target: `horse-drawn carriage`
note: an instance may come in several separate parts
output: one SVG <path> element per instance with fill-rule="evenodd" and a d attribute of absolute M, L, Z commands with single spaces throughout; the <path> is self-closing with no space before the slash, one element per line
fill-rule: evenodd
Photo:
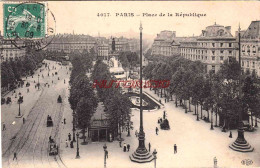
<path fill-rule="evenodd" d="M 53 126 L 53 122 L 51 116 L 48 115 L 47 118 L 47 127 L 52 127 Z"/>
<path fill-rule="evenodd" d="M 30 83 L 28 81 L 26 84 L 26 87 L 29 87 L 30 85 Z"/>
<path fill-rule="evenodd" d="M 160 121 L 160 128 L 164 130 L 169 130 L 170 129 L 169 122 L 167 119 L 164 119 L 164 121 L 163 119 L 161 123 Z"/>
<path fill-rule="evenodd" d="M 60 95 L 59 96 L 57 100 L 58 103 L 62 103 L 62 99 Z"/>
<path fill-rule="evenodd" d="M 48 146 L 48 150 L 49 156 L 54 156 L 58 154 L 58 145 L 53 141 L 55 140 L 51 139 L 48 144 L 49 148 Z"/>

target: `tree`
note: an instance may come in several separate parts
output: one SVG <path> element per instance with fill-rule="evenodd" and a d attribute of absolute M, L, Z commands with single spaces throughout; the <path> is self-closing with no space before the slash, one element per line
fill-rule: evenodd
<path fill-rule="evenodd" d="M 229 60 L 224 61 L 224 64 L 222 64 L 220 69 L 217 74 L 216 74 L 219 81 L 218 81 L 220 85 L 220 99 L 219 103 L 220 109 L 219 113 L 222 118 L 224 118 L 224 122 L 223 126 L 225 131 L 225 128 L 230 126 L 230 122 L 233 125 L 237 125 L 238 121 L 238 114 L 239 110 L 243 110 L 244 115 L 245 113 L 245 109 L 241 106 L 239 105 L 243 104 L 239 98 L 239 78 L 241 70 L 241 69 L 238 62 L 234 58 L 230 58 Z"/>
<path fill-rule="evenodd" d="M 81 97 L 77 105 L 76 110 L 75 110 L 77 115 L 78 127 L 83 130 L 83 137 L 84 141 L 83 144 L 86 144 L 86 138 L 85 134 L 86 130 L 90 125 L 91 118 L 94 113 L 95 113 L 97 105 L 97 101 L 94 96 L 93 96 L 87 95 L 89 96 Z M 94 92 L 93 93 L 94 95 Z"/>
<path fill-rule="evenodd" d="M 254 116 L 257 112 L 257 105 L 259 104 L 258 97 L 259 91 L 255 83 L 254 84 L 254 79 L 255 79 L 254 75 L 250 76 L 247 76 L 244 83 L 242 90 L 243 94 L 242 98 L 242 102 L 246 105 L 244 105 L 247 110 L 245 111 L 250 111 L 251 113 L 251 123 L 253 127 L 253 114 Z"/>

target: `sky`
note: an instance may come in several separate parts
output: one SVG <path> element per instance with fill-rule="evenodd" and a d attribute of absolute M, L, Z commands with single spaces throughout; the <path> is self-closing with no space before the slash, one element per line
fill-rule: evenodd
<path fill-rule="evenodd" d="M 72 33 L 73 31 L 77 34 L 88 34 L 94 36 L 98 36 L 98 32 L 102 36 L 108 36 L 117 34 L 120 32 L 126 32 L 129 36 L 134 35 L 139 32 L 139 28 L 140 22 L 142 22 L 144 34 L 154 36 L 163 30 L 167 30 L 176 31 L 177 36 L 192 36 L 193 34 L 196 36 L 200 35 L 202 30 L 215 23 L 225 26 L 231 26 L 231 31 L 233 35 L 238 28 L 239 22 L 242 29 L 246 29 L 250 25 L 251 21 L 260 20 L 260 2 L 256 1 L 251 1 L 247 2 L 243 1 L 194 1 L 196 2 L 188 1 L 139 1 L 112 1 L 108 2 L 102 1 L 82 1 L 74 2 L 68 1 L 64 2 L 60 1 L 52 1 L 48 3 L 48 7 L 55 17 L 56 21 L 56 33 Z M 194 13 L 206 15 L 201 17 L 177 17 L 175 13 Z M 109 13 L 109 16 L 98 16 L 98 13 Z M 116 16 L 117 13 L 127 13 L 128 16 Z M 158 16 L 143 16 L 143 13 L 153 14 Z M 0 28 L 3 29 L 3 19 L 0 20 Z M 3 16 L 3 8 L 0 11 L 0 16 Z M 159 16 L 160 13 L 166 14 L 166 16 Z M 168 12 L 174 15 L 172 16 L 168 16 Z M 2 8 L 2 4 L 0 2 L 0 8 Z M 133 13 L 133 17 L 128 13 Z"/>

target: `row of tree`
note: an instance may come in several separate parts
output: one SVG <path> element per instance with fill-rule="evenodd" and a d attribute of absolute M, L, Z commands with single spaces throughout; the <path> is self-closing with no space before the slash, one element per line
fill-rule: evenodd
<path fill-rule="evenodd" d="M 69 101 L 71 108 L 73 111 L 73 115 L 74 119 L 73 123 L 77 128 L 82 129 L 84 142 L 82 143 L 86 145 L 86 138 L 85 133 L 88 128 L 90 125 L 91 118 L 95 112 L 98 104 L 98 100 L 92 87 L 92 83 L 86 74 L 92 68 L 92 64 L 93 60 L 91 56 L 89 58 L 88 53 L 71 53 L 72 73 L 71 71 L 70 82 L 70 92 Z"/>
<path fill-rule="evenodd" d="M 12 90 L 13 89 L 16 87 L 17 81 L 20 81 L 23 76 L 31 75 L 35 72 L 34 71 L 43 60 L 45 57 L 45 51 L 39 50 L 41 51 L 27 50 L 25 56 L 17 59 L 16 60 L 6 61 L 1 63 L 1 88 L 4 90 L 8 89 L 7 88 Z"/>
<path fill-rule="evenodd" d="M 127 52 L 123 52 L 119 53 L 118 60 L 119 58 L 120 63 L 121 63 L 123 68 L 127 69 L 131 69 L 139 64 L 139 60 L 138 56 L 139 57 L 136 52 L 132 52 L 128 51 Z"/>
<path fill-rule="evenodd" d="M 238 62 L 233 57 L 225 61 L 221 66 L 220 70 L 215 74 L 212 70 L 210 73 L 206 73 L 206 66 L 199 61 L 192 61 L 179 57 L 171 57 L 151 63 L 144 69 L 144 75 L 147 79 L 158 80 L 170 80 L 170 86 L 165 89 L 158 89 L 154 91 L 158 94 L 163 95 L 168 99 L 175 95 L 176 101 L 176 107 L 177 105 L 177 98 L 185 109 L 186 112 L 191 110 L 191 104 L 195 106 L 195 113 L 199 119 L 199 104 L 201 108 L 200 111 L 201 118 L 203 117 L 202 112 L 203 109 L 207 111 L 207 121 L 209 121 L 209 111 L 216 114 L 216 126 L 217 124 L 217 115 L 220 115 L 220 124 L 226 128 L 236 128 L 238 120 L 239 111 L 243 110 L 243 119 L 248 119 L 248 111 L 250 111 L 252 120 L 252 116 L 259 116 L 260 105 L 259 82 L 255 74 L 246 73 L 241 76 L 241 91 L 239 85 L 241 69 Z M 251 121 L 252 125 L 253 121 Z M 255 122 L 256 126 L 257 122 Z"/>
<path fill-rule="evenodd" d="M 105 109 L 105 115 L 108 120 L 108 121 L 110 128 L 111 133 L 116 137 L 119 133 L 121 139 L 121 128 L 125 126 L 129 125 L 130 119 L 130 111 L 131 103 L 127 95 L 121 93 L 121 92 L 120 88 L 116 88 L 116 84 L 113 84 L 113 86 L 108 88 L 100 88 L 97 86 L 96 88 L 98 96 L 101 102 L 103 102 Z M 111 82 L 109 81 L 115 80 L 115 79 L 110 73 L 107 65 L 100 60 L 98 60 L 94 66 L 94 68 L 92 73 L 92 77 L 93 82 L 98 81 L 107 81 L 107 85 Z"/>

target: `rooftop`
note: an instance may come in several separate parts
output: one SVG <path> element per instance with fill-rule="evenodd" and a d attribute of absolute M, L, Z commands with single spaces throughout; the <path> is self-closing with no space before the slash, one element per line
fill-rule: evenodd
<path fill-rule="evenodd" d="M 249 38 L 251 39 L 260 38 L 260 20 L 256 21 L 252 21 L 248 28 L 242 36 L 242 38 Z"/>

